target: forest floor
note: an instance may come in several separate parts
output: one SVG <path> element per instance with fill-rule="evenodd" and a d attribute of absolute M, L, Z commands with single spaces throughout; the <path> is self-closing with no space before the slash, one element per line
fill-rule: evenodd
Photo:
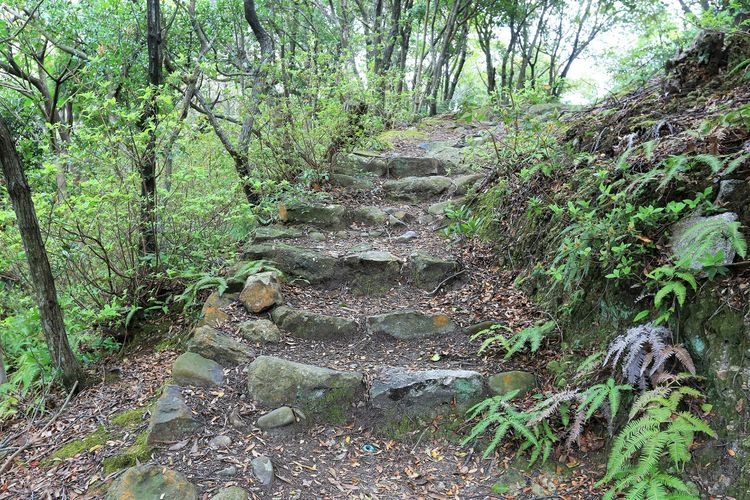
<path fill-rule="evenodd" d="M 205 425 L 192 436 L 138 457 L 140 462 L 160 464 L 183 473 L 206 499 L 225 486 L 237 485 L 247 490 L 252 498 L 553 498 L 572 499 L 599 498 L 603 492 L 592 485 L 603 475 L 602 440 L 584 434 L 585 449 L 569 455 L 561 445 L 545 465 L 529 469 L 510 446 L 501 446 L 484 459 L 481 444 L 461 446 L 461 437 L 472 427 L 459 416 L 436 417 L 426 426 L 378 427 L 365 403 L 355 407 L 343 425 L 316 423 L 273 432 L 263 432 L 251 423 L 268 410 L 247 397 L 244 366 L 227 369 L 223 386 L 211 389 L 188 387 L 181 389 L 186 403 Z M 350 208 L 366 205 L 397 208 L 411 215 L 406 227 L 388 227 L 376 233 L 354 226 L 334 233 L 305 227 L 301 236 L 283 242 L 339 257 L 361 247 L 390 252 L 401 260 L 417 250 L 440 256 L 450 256 L 461 263 L 462 274 L 432 293 L 403 283 L 381 296 L 361 296 L 345 286 L 334 288 L 316 287 L 297 282 L 284 283 L 282 293 L 286 305 L 318 313 L 356 318 L 362 336 L 354 340 L 308 340 L 285 335 L 280 343 L 252 346 L 257 353 L 336 369 L 361 371 L 367 380 L 383 365 L 420 369 L 472 369 L 485 376 L 502 371 L 521 370 L 535 374 L 540 392 L 551 391 L 554 378 L 545 367 L 560 356 L 559 339 L 551 338 L 535 355 L 520 354 L 507 361 L 491 349 L 478 356 L 479 340 L 470 340 L 463 328 L 485 321 L 501 322 L 515 331 L 545 318 L 513 284 L 514 275 L 499 268 L 489 247 L 472 240 L 449 241 L 441 232 L 446 219 L 428 215 L 428 207 L 440 198 L 409 203 L 386 200 L 379 177 L 370 191 L 357 193 L 331 187 L 330 201 Z M 103 461 L 131 449 L 148 426 L 150 408 L 164 383 L 169 379 L 172 362 L 181 353 L 175 348 L 130 347 L 92 368 L 101 380 L 67 402 L 64 393 L 50 393 L 45 415 L 18 420 L 2 428 L 4 447 L 11 452 L 26 445 L 0 479 L 0 500 L 20 498 L 88 498 L 102 495 L 110 481 L 123 471 L 104 472 Z M 454 334 L 417 341 L 386 339 L 365 333 L 364 316 L 400 309 L 414 309 L 429 313 L 446 313 L 460 327 Z M 461 142 L 487 125 L 472 131 L 447 119 L 434 121 L 418 138 L 395 138 L 390 155 L 420 156 L 429 140 Z M 272 458 L 276 479 L 270 489 L 263 487 L 253 475 L 250 460 L 261 454 Z M 229 319 L 216 328 L 240 340 L 237 324 L 252 317 L 237 303 L 225 307 Z M 186 335 L 192 325 L 177 320 L 170 329 L 172 335 Z M 215 436 L 228 436 L 232 443 L 218 450 L 207 444 Z M 410 229 L 418 236 L 405 242 L 397 238 Z M 312 232 L 324 235 L 310 239 Z"/>

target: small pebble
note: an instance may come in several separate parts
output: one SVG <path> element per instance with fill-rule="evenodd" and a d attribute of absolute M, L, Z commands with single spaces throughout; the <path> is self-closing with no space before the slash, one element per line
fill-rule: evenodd
<path fill-rule="evenodd" d="M 409 241 L 418 237 L 418 234 L 414 231 L 410 230 L 395 238 L 394 241 L 399 242 L 405 242 Z"/>
<path fill-rule="evenodd" d="M 229 447 L 233 441 L 227 436 L 221 435 L 213 438 L 209 441 L 209 447 L 216 450 Z"/>
<path fill-rule="evenodd" d="M 232 476 L 236 475 L 237 471 L 237 468 L 233 465 L 231 465 L 227 467 L 216 472 L 217 475 L 226 476 Z"/>

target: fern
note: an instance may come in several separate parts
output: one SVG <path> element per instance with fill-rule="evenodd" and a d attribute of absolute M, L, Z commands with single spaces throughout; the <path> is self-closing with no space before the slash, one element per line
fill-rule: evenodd
<path fill-rule="evenodd" d="M 627 498 L 652 498 L 655 493 L 658 499 L 682 495 L 689 495 L 693 492 L 682 480 L 663 471 L 664 466 L 681 470 L 691 457 L 690 448 L 698 432 L 715 438 L 716 434 L 701 418 L 690 412 L 677 409 L 685 396 L 701 397 L 701 392 L 685 386 L 676 388 L 660 387 L 645 393 L 636 400 L 630 413 L 630 421 L 622 430 L 613 443 L 607 465 L 607 472 L 597 485 L 614 482 L 604 498 L 612 498 L 619 493 L 625 493 Z M 642 413 L 638 419 L 633 418 Z"/>
<path fill-rule="evenodd" d="M 741 225 L 736 219 L 736 215 L 732 213 L 725 213 L 716 216 L 695 218 L 689 219 L 682 223 L 682 227 L 688 227 L 680 235 L 679 239 L 675 242 L 673 250 L 676 255 L 680 256 L 678 263 L 682 267 L 696 269 L 703 267 L 700 261 L 706 257 L 717 253 L 721 249 L 721 239 L 726 239 L 736 253 L 743 258 L 747 256 L 747 244 L 740 229 Z"/>
<path fill-rule="evenodd" d="M 648 323 L 631 328 L 626 333 L 615 338 L 609 348 L 603 363 L 604 367 L 611 361 L 613 369 L 621 362 L 621 372 L 625 380 L 630 384 L 637 385 L 642 389 L 646 389 L 648 379 L 654 386 L 655 380 L 663 378 L 668 373 L 666 362 L 673 357 L 678 360 L 687 371 L 694 375 L 695 367 L 689 354 L 683 346 L 667 344 L 667 338 L 672 335 L 667 328 Z"/>
<path fill-rule="evenodd" d="M 501 334 L 494 335 L 485 339 L 479 349 L 480 354 L 491 345 L 495 344 L 499 344 L 506 353 L 503 359 L 508 359 L 529 344 L 529 350 L 533 353 L 539 349 L 542 341 L 550 331 L 552 331 L 557 324 L 553 321 L 547 322 L 526 328 L 507 338 Z M 471 337 L 473 339 L 501 329 L 511 331 L 508 327 L 501 325 L 494 325 L 488 329 L 479 332 Z"/>
<path fill-rule="evenodd" d="M 474 426 L 469 434 L 463 441 L 463 446 L 485 434 L 492 427 L 494 431 L 493 437 L 486 447 L 483 455 L 486 459 L 508 435 L 513 435 L 523 440 L 522 446 L 527 443 L 526 448 L 538 446 L 537 438 L 532 430 L 526 426 L 532 414 L 518 410 L 512 405 L 507 402 L 520 392 L 516 390 L 506 394 L 487 399 L 477 404 L 468 410 L 467 414 L 469 421 L 481 415 L 480 421 Z"/>

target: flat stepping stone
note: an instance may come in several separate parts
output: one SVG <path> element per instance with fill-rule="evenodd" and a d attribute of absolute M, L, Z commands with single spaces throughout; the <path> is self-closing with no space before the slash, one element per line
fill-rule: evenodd
<path fill-rule="evenodd" d="M 299 363 L 272 356 L 259 356 L 247 368 L 247 386 L 248 394 L 254 401 L 270 407 L 287 406 L 301 407 L 304 411 L 326 418 L 333 415 L 340 418 L 342 408 L 359 399 L 364 390 L 363 374 L 358 372 L 344 372 L 317 366 Z"/>
<path fill-rule="evenodd" d="M 378 207 L 370 206 L 348 208 L 341 205 L 323 205 L 294 203 L 286 207 L 285 222 L 289 224 L 301 224 L 314 226 L 318 228 L 333 230 L 349 228 L 354 225 L 359 226 L 384 226 L 388 220 L 388 215 Z"/>
<path fill-rule="evenodd" d="M 147 444 L 168 443 L 175 442 L 191 435 L 200 428 L 202 424 L 196 420 L 181 395 L 181 388 L 176 385 L 166 385 L 162 394 L 156 403 L 151 416 Z"/>
<path fill-rule="evenodd" d="M 369 179 L 359 176 L 355 176 L 344 174 L 339 174 L 335 173 L 330 175 L 330 182 L 333 186 L 337 186 L 343 188 L 347 191 L 353 192 L 356 191 L 363 191 L 370 190 L 374 187 L 374 183 Z"/>
<path fill-rule="evenodd" d="M 263 243 L 246 246 L 243 253 L 243 258 L 256 260 L 263 259 L 274 261 L 280 270 L 291 277 L 304 279 L 312 284 L 324 283 L 334 278 L 338 273 L 338 260 L 318 252 L 281 243 Z"/>
<path fill-rule="evenodd" d="M 429 206 L 427 211 L 430 215 L 443 216 L 445 215 L 445 209 L 453 207 L 460 207 L 463 203 L 464 199 L 462 196 L 457 198 L 451 199 L 435 203 Z"/>
<path fill-rule="evenodd" d="M 388 163 L 386 158 L 381 157 L 376 153 L 356 152 L 347 156 L 344 160 L 339 162 L 336 167 L 337 173 L 341 173 L 351 175 L 355 175 L 358 173 L 369 173 L 378 176 L 386 176 L 388 169 Z"/>
<path fill-rule="evenodd" d="M 316 340 L 327 339 L 338 339 L 354 336 L 358 329 L 357 323 L 352 319 L 323 315 L 284 306 L 274 308 L 271 314 L 273 321 L 281 328 L 296 337 Z"/>
<path fill-rule="evenodd" d="M 244 339 L 250 342 L 271 343 L 278 343 L 281 339 L 281 333 L 279 329 L 272 321 L 265 319 L 259 319 L 255 320 L 250 320 L 240 323 L 238 326 L 240 333 Z"/>
<path fill-rule="evenodd" d="M 456 330 L 456 326 L 448 316 L 443 314 L 431 315 L 412 310 L 404 310 L 367 317 L 366 323 L 368 333 L 386 335 L 396 339 L 405 340 L 442 336 L 452 333 Z"/>
<path fill-rule="evenodd" d="M 110 486 L 104 498 L 108 500 L 136 499 L 141 500 L 179 499 L 184 500 L 198 500 L 198 493 L 194 485 L 188 481 L 186 477 L 180 473 L 167 468 L 161 465 L 139 465 L 125 470 Z"/>
<path fill-rule="evenodd" d="M 204 326 L 196 328 L 187 348 L 188 352 L 196 353 L 203 357 L 214 361 L 224 366 L 229 367 L 246 363 L 255 357 L 255 353 L 251 347 L 232 338 L 208 326 Z"/>
<path fill-rule="evenodd" d="M 392 254 L 388 252 L 373 250 L 369 250 L 346 255 L 343 260 L 345 271 L 345 276 L 355 291 L 368 295 L 378 295 L 386 292 L 399 283 L 401 276 L 402 261 Z"/>
<path fill-rule="evenodd" d="M 410 279 L 413 285 L 422 289 L 433 290 L 445 280 L 455 275 L 460 271 L 461 267 L 457 261 L 440 258 L 417 252 L 410 255 L 407 264 L 410 275 Z"/>
<path fill-rule="evenodd" d="M 224 381 L 223 367 L 214 361 L 203 357 L 193 352 L 185 352 L 176 359 L 172 369 L 172 376 L 177 383 L 181 385 L 189 385 L 208 388 L 221 385 Z"/>
<path fill-rule="evenodd" d="M 248 312 L 256 314 L 266 310 L 275 305 L 282 303 L 281 288 L 276 273 L 272 272 L 263 272 L 248 277 L 245 283 L 244 287 L 239 296 L 239 300 L 245 307 Z"/>
<path fill-rule="evenodd" d="M 278 225 L 272 225 L 270 226 L 261 226 L 255 229 L 252 241 L 257 242 L 262 242 L 272 240 L 297 238 L 303 236 L 303 232 L 300 230 L 295 228 Z"/>
<path fill-rule="evenodd" d="M 372 383 L 369 393 L 370 406 L 397 416 L 407 415 L 429 416 L 447 411 L 463 410 L 478 400 L 482 395 L 484 388 L 482 377 L 478 372 L 463 370 L 441 370 L 411 371 L 401 367 L 385 367 L 377 374 Z"/>
<path fill-rule="evenodd" d="M 408 177 L 396 180 L 384 181 L 383 188 L 387 196 L 392 199 L 398 200 L 419 201 L 432 199 L 451 193 L 455 190 L 455 186 L 453 182 L 450 178 L 442 176 L 434 176 L 430 177 Z"/>
<path fill-rule="evenodd" d="M 398 179 L 408 177 L 441 176 L 446 174 L 446 162 L 438 158 L 418 157 L 397 157 L 388 158 L 387 167 L 387 175 L 391 178 Z"/>

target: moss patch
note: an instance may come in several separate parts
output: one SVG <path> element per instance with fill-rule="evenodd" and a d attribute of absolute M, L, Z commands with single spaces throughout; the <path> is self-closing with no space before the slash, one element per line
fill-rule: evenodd
<path fill-rule="evenodd" d="M 66 444 L 52 454 L 50 458 L 45 462 L 46 466 L 56 460 L 64 460 L 75 456 L 83 452 L 92 450 L 105 444 L 107 440 L 111 438 L 110 434 L 107 432 L 103 426 L 99 426 L 95 431 L 80 439 L 74 440 Z"/>
<path fill-rule="evenodd" d="M 128 410 L 124 411 L 115 415 L 110 419 L 111 423 L 120 427 L 132 427 L 139 424 L 143 421 L 144 408 L 135 408 Z"/>
<path fill-rule="evenodd" d="M 150 456 L 151 447 L 147 444 L 148 431 L 145 431 L 138 435 L 133 445 L 127 448 L 124 452 L 104 459 L 103 464 L 103 469 L 105 476 L 118 470 L 133 466 L 138 462 L 142 462 L 148 460 Z"/>
<path fill-rule="evenodd" d="M 380 133 L 377 140 L 393 147 L 398 140 L 426 140 L 429 136 L 424 132 L 412 129 L 407 129 L 403 130 L 390 130 Z"/>

